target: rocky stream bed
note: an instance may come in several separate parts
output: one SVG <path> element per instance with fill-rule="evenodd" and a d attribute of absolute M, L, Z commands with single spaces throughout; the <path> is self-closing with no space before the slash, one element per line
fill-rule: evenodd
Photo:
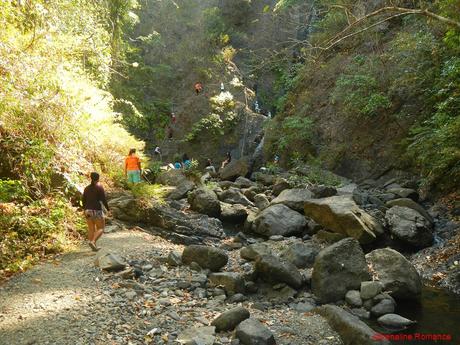
<path fill-rule="evenodd" d="M 417 191 L 397 181 L 387 181 L 376 186 L 344 183 L 340 189 L 330 186 L 291 186 L 288 176 L 257 174 L 250 179 L 237 176 L 245 174 L 235 171 L 227 177 L 233 181 L 220 181 L 199 185 L 187 179 L 181 172 L 169 171 L 160 176 L 159 182 L 173 187 L 165 202 L 142 202 L 126 192 L 111 195 L 110 205 L 114 215 L 100 243 L 103 249 L 95 254 L 83 245 L 79 251 L 59 257 L 12 279 L 0 288 L 0 344 L 147 344 L 232 345 L 383 344 L 390 343 L 377 334 L 411 334 L 415 332 L 444 332 L 458 341 L 460 321 L 451 319 L 460 305 L 457 295 L 448 300 L 449 306 L 441 305 L 439 315 L 442 321 L 443 308 L 450 321 L 444 328 L 422 328 L 417 324 L 423 317 L 427 293 L 423 283 L 430 281 L 459 292 L 458 250 L 455 251 L 457 228 L 454 222 L 446 224 L 440 213 L 429 211 L 419 203 Z M 444 264 L 436 266 L 430 258 L 441 254 L 450 255 Z M 439 226 L 440 221 L 451 232 L 440 239 Z M 412 309 L 421 313 L 408 313 Z"/>

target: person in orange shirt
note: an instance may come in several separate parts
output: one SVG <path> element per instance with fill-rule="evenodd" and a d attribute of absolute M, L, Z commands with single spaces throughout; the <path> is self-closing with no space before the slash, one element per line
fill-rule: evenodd
<path fill-rule="evenodd" d="M 124 166 L 125 177 L 127 178 L 128 182 L 137 183 L 141 182 L 141 164 L 140 159 L 136 154 L 136 149 L 130 149 L 129 154 L 125 159 L 125 168 Z"/>

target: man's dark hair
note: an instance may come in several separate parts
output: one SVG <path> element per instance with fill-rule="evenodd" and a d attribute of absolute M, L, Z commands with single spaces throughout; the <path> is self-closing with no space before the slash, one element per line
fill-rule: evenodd
<path fill-rule="evenodd" d="M 135 148 L 131 148 L 133 149 L 130 149 L 129 154 L 130 155 L 136 153 L 136 149 Z"/>
<path fill-rule="evenodd" d="M 90 176 L 91 180 L 91 184 L 95 184 L 99 181 L 100 177 L 99 173 L 95 172 L 91 172 Z"/>

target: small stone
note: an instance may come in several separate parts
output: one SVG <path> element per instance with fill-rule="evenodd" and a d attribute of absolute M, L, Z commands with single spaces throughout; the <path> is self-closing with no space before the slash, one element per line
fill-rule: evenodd
<path fill-rule="evenodd" d="M 378 323 L 384 326 L 397 329 L 402 329 L 406 327 L 416 323 L 416 322 L 403 317 L 397 314 L 387 314 L 382 316 L 377 319 Z"/>
<path fill-rule="evenodd" d="M 125 294 L 125 297 L 129 300 L 133 300 L 137 295 L 137 293 L 135 291 L 131 290 L 129 292 L 128 290 Z"/>
<path fill-rule="evenodd" d="M 239 324 L 250 317 L 250 314 L 248 310 L 242 307 L 236 307 L 221 314 L 210 324 L 215 326 L 217 332 L 226 331 L 231 331 Z"/>
<path fill-rule="evenodd" d="M 279 241 L 283 241 L 285 239 L 284 236 L 280 235 L 273 235 L 269 237 L 269 240 L 277 242 Z"/>
<path fill-rule="evenodd" d="M 247 345 L 276 345 L 276 341 L 271 331 L 264 325 L 258 320 L 253 318 L 249 318 L 240 323 L 236 329 L 236 336 L 242 344 Z"/>
<path fill-rule="evenodd" d="M 361 282 L 360 292 L 361 298 L 365 300 L 373 298 L 381 292 L 383 287 L 381 283 L 377 281 L 367 281 L 365 282 Z"/>
<path fill-rule="evenodd" d="M 363 304 L 363 302 L 360 295 L 360 292 L 356 290 L 351 290 L 347 292 L 345 296 L 345 301 L 349 304 L 354 307 L 361 307 Z"/>
<path fill-rule="evenodd" d="M 394 313 L 395 309 L 395 305 L 393 301 L 389 299 L 384 299 L 372 307 L 371 312 L 374 315 L 378 317 L 382 315 Z"/>

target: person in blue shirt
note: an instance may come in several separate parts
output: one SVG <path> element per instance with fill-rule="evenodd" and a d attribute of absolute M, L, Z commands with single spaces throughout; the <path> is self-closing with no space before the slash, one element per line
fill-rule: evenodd
<path fill-rule="evenodd" d="M 190 159 L 186 153 L 185 152 L 182 158 L 183 165 L 185 169 L 190 168 L 191 164 L 191 160 Z"/>

